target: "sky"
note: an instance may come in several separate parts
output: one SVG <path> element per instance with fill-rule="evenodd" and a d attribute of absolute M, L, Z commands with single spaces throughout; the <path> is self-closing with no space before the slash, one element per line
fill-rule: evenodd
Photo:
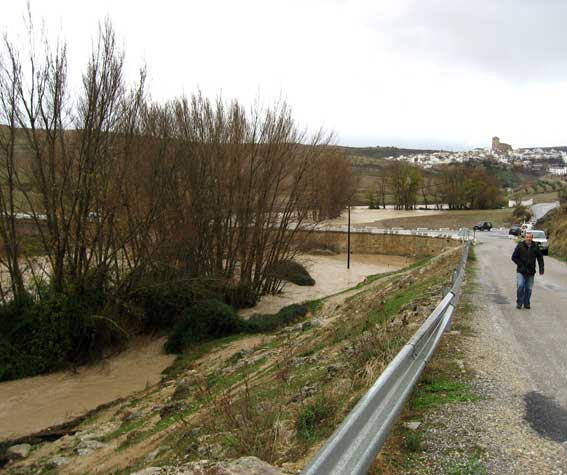
<path fill-rule="evenodd" d="M 129 74 L 134 79 L 139 66 L 146 64 L 152 98 L 159 101 L 200 90 L 209 97 L 234 98 L 251 107 L 257 101 L 268 105 L 283 98 L 290 104 L 298 122 L 311 131 L 322 127 L 336 133 L 338 144 L 350 146 L 390 146 L 463 150 L 488 146 L 494 134 L 514 147 L 567 145 L 567 13 L 567 0 L 201 0 L 94 0 L 30 0 L 30 5 L 35 24 L 43 22 L 50 38 L 64 38 L 68 44 L 70 79 L 78 84 L 100 22 L 109 17 L 125 50 Z M 1 0 L 0 31 L 16 42 L 24 41 L 27 0 Z"/>

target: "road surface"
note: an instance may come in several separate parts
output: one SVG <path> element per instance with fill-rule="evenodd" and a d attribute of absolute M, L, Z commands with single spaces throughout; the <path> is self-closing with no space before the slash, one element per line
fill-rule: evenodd
<path fill-rule="evenodd" d="M 489 317 L 497 330 L 509 345 L 520 373 L 530 389 L 524 396 L 526 418 L 530 424 L 541 436 L 563 444 L 567 448 L 567 264 L 545 256 L 545 276 L 535 276 L 531 310 L 516 308 L 515 300 L 516 280 L 515 266 L 511 260 L 511 255 L 516 244 L 514 240 L 509 239 L 505 231 L 476 233 L 478 244 L 475 249 L 478 262 L 478 279 L 480 286 L 478 290 L 489 303 Z"/>
<path fill-rule="evenodd" d="M 559 202 L 554 202 L 552 203 L 543 203 L 532 205 L 532 210 L 534 214 L 534 219 L 538 220 L 543 217 L 546 213 L 550 211 L 550 210 L 559 206 Z"/>

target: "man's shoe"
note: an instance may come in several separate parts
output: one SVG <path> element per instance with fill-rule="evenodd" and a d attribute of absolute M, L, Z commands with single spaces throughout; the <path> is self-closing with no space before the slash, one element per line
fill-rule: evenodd
<path fill-rule="evenodd" d="M 521 309 L 522 307 L 522 305 L 518 304 L 516 306 L 517 309 Z M 527 308 L 529 308 L 528 306 Z"/>
<path fill-rule="evenodd" d="M 525 307 L 524 305 L 525 309 L 529 309 L 532 307 L 529 305 L 525 305 Z"/>

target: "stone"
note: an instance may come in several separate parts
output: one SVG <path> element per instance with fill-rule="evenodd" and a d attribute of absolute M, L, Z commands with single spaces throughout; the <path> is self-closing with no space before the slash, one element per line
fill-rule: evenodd
<path fill-rule="evenodd" d="M 402 425 L 406 428 L 412 430 L 416 430 L 420 427 L 421 423 L 422 422 L 416 421 L 408 421 L 410 422 L 406 422 Z"/>
<path fill-rule="evenodd" d="M 145 462 L 149 463 L 154 461 L 160 453 L 161 449 L 159 446 L 158 448 L 148 454 L 145 459 Z"/>
<path fill-rule="evenodd" d="M 147 467 L 143 469 L 132 474 L 133 475 L 158 475 L 162 473 L 162 469 L 159 467 Z"/>
<path fill-rule="evenodd" d="M 9 459 L 16 460 L 23 459 L 27 458 L 31 450 L 31 444 L 19 444 L 10 447 L 7 449 L 6 454 Z"/>
<path fill-rule="evenodd" d="M 216 466 L 216 475 L 283 475 L 281 470 L 266 463 L 255 457 L 250 456 L 227 462 L 219 462 Z"/>
<path fill-rule="evenodd" d="M 160 413 L 160 418 L 163 419 L 170 416 L 183 410 L 185 406 L 181 403 L 177 402 L 176 403 L 172 403 L 164 405 L 160 410 L 159 415 Z"/>
<path fill-rule="evenodd" d="M 83 439 L 80 443 L 75 450 L 79 456 L 86 456 L 91 454 L 95 451 L 103 448 L 108 447 L 108 445 L 96 440 L 90 439 Z"/>
<path fill-rule="evenodd" d="M 183 399 L 187 398 L 192 392 L 192 386 L 187 379 L 183 379 L 177 384 L 173 394 L 171 397 L 172 400 L 176 400 Z"/>
<path fill-rule="evenodd" d="M 65 465 L 69 463 L 70 461 L 71 460 L 67 457 L 61 456 L 57 456 L 48 461 L 46 465 L 48 469 L 55 469 Z"/>

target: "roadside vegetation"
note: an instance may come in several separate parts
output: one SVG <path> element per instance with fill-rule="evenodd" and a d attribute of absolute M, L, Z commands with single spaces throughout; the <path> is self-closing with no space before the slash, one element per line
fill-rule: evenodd
<path fill-rule="evenodd" d="M 442 228 L 458 229 L 462 227 L 472 229 L 473 226 L 480 221 L 488 221 L 492 223 L 494 227 L 508 227 L 513 221 L 512 215 L 513 209 L 509 208 L 504 209 L 486 210 L 469 210 L 453 211 L 435 215 L 410 217 L 406 218 L 387 219 L 379 221 L 379 226 L 387 228 L 392 227 L 400 227 L 412 229 L 421 228 L 437 229 Z"/>
<path fill-rule="evenodd" d="M 545 231 L 549 241 L 549 249 L 550 255 L 557 257 L 563 260 L 567 260 L 567 184 L 559 192 L 560 207 L 552 210 L 537 222 L 537 227 Z"/>
<path fill-rule="evenodd" d="M 236 324 L 228 311 L 212 312 L 213 308 L 253 306 L 260 295 L 279 292 L 284 278 L 299 278 L 309 285 L 309 277 L 289 267 L 297 251 L 296 232 L 303 224 L 338 216 L 350 198 L 354 182 L 344 154 L 332 144 L 332 136 L 321 132 L 309 134 L 298 126 L 287 103 L 249 109 L 236 101 L 210 100 L 199 92 L 160 103 L 152 102 L 146 83 L 146 69 L 141 69 L 136 83 L 126 81 L 124 53 L 119 46 L 111 23 L 102 24 L 77 92 L 69 87 L 68 57 L 64 40 L 52 45 L 29 25 L 31 50 L 28 54 L 6 36 L 0 48 L 0 305 L 0 380 L 16 378 L 80 364 L 98 357 L 107 346 L 121 345 L 134 333 L 184 328 L 184 341 L 221 336 L 233 331 Z M 210 313 L 203 317 L 201 302 L 208 302 Z"/>
<path fill-rule="evenodd" d="M 392 433 L 370 472 L 371 475 L 379 475 L 418 474 L 422 475 L 442 473 L 453 474 L 486 475 L 488 472 L 484 463 L 482 450 L 477 447 L 468 447 L 457 453 L 451 451 L 430 453 L 432 449 L 427 437 L 428 414 L 441 411 L 449 405 L 460 404 L 473 404 L 482 398 L 475 391 L 473 384 L 473 376 L 469 371 L 462 352 L 460 338 L 472 335 L 472 329 L 467 320 L 475 309 L 473 299 L 475 288 L 472 282 L 476 271 L 474 249 L 470 252 L 466 275 L 467 286 L 463 286 L 463 292 L 449 332 L 444 336 L 433 358 L 428 364 L 409 401 L 398 424 Z"/>

